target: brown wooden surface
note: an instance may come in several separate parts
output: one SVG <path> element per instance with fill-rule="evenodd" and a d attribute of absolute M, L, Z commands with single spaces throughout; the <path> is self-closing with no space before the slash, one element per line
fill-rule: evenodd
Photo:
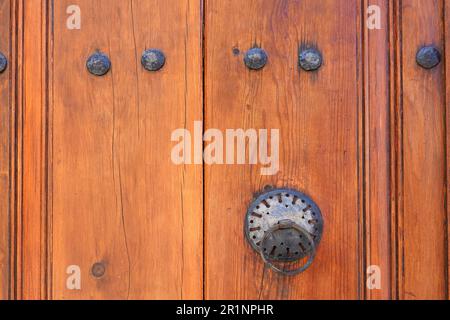
<path fill-rule="evenodd" d="M 359 171 L 359 119 L 362 115 L 360 86 L 358 82 L 362 80 L 358 64 L 360 52 L 360 1 L 245 1 L 211 1 L 206 3 L 206 128 L 257 128 L 280 128 L 280 172 L 274 177 L 261 177 L 258 166 L 213 166 L 205 168 L 205 223 L 206 227 L 205 288 L 206 298 L 245 299 L 354 299 L 361 298 L 362 278 L 359 233 L 361 225 Z M 242 231 L 243 217 L 254 192 L 262 190 L 265 185 L 296 188 L 309 194 L 321 208 L 325 221 L 325 232 L 315 262 L 307 272 L 296 278 L 283 277 L 265 268 L 260 258 L 246 242 Z M 318 46 L 324 57 L 324 64 L 318 73 L 308 73 L 298 70 L 297 63 L 298 48 L 303 44 Z M 247 70 L 242 61 L 244 52 L 256 44 L 268 51 L 269 62 L 264 70 L 257 72 Z M 233 48 L 239 48 L 240 54 L 233 57 Z"/>
<path fill-rule="evenodd" d="M 450 245 L 449 247 L 450 231 L 449 225 L 450 217 L 450 208 L 448 204 L 448 197 L 450 193 L 450 169 L 449 165 L 450 161 L 450 84 L 450 65 L 449 60 L 450 62 L 450 2 L 446 1 L 444 4 L 444 13 L 445 19 L 444 23 L 445 55 L 445 101 L 446 123 L 446 181 L 447 185 L 446 192 L 446 207 L 447 211 L 446 220 L 446 233 L 447 231 L 446 246 L 447 262 L 445 273 L 446 271 L 447 283 L 446 282 L 447 289 L 447 299 L 450 299 L 450 280 L 449 276 L 450 268 Z"/>
<path fill-rule="evenodd" d="M 449 122 L 448 97 L 450 4 L 443 0 L 306 0 L 302 1 L 174 0 L 75 0 L 0 0 L 0 33 L 12 39 L 0 38 L 0 50 L 10 57 L 10 66 L 0 79 L 0 298 L 52 299 L 150 299 L 154 298 L 333 299 L 449 299 L 448 192 Z M 246 242 L 242 231 L 243 217 L 253 194 L 268 185 L 294 187 L 309 194 L 321 207 L 325 220 L 324 236 L 314 265 L 303 275 L 287 279 L 268 270 Z M 274 177 L 261 177 L 260 166 L 174 166 L 170 159 L 172 130 L 185 127 L 193 131 L 193 121 L 202 119 L 205 113 L 205 129 L 270 128 L 281 129 L 280 172 Z M 317 45 L 326 59 L 321 70 L 315 73 L 299 71 L 296 63 L 299 45 Z M 85 69 L 86 58 L 97 49 L 110 55 L 114 67 L 106 77 L 91 77 Z M 444 53 L 443 64 L 432 70 L 419 69 L 414 58 L 420 46 L 434 44 Z M 151 73 L 143 70 L 139 61 L 144 48 L 157 47 L 166 52 L 167 64 L 161 72 Z M 245 51 L 256 44 L 262 46 L 269 53 L 269 64 L 260 72 L 248 71 L 242 62 Z M 368 4 L 378 4 L 382 11 L 382 30 L 367 30 L 365 12 Z M 82 268 L 82 291 L 66 290 L 67 266 L 75 264 Z M 370 265 L 381 266 L 382 290 L 367 290 L 365 269 Z M 67 6 L 79 4 L 82 16 L 82 30 L 66 30 Z M 92 277 L 89 270 L 96 261 L 106 264 L 106 275 L 99 280 Z"/>
<path fill-rule="evenodd" d="M 18 66 L 18 77 L 19 89 L 17 126 L 18 124 L 18 174 L 19 178 L 17 184 L 18 211 L 17 220 L 17 256 L 16 260 L 17 282 L 16 297 L 23 299 L 43 299 L 47 297 L 46 292 L 46 245 L 47 241 L 45 200 L 46 196 L 46 173 L 45 169 L 47 165 L 45 128 L 47 111 L 46 104 L 47 94 L 46 79 L 47 75 L 46 71 L 47 59 L 46 53 L 47 39 L 45 35 L 47 8 L 47 3 L 40 1 L 17 1 L 18 19 L 22 19 L 23 24 L 18 35 L 18 50 L 22 52 Z"/>
<path fill-rule="evenodd" d="M 52 204 L 52 290 L 54 299 L 81 298 L 143 299 L 147 298 L 202 299 L 202 166 L 175 166 L 171 161 L 171 132 L 178 128 L 192 128 L 194 120 L 202 119 L 201 42 L 201 1 L 161 1 L 83 0 L 77 1 L 82 13 L 82 30 L 67 30 L 66 25 L 66 9 L 73 1 L 54 1 L 53 93 L 51 104 L 52 157 L 49 172 L 52 189 L 49 194 Z M 112 71 L 104 77 L 95 77 L 86 72 L 85 61 L 97 49 L 111 56 Z M 140 63 L 141 53 L 148 48 L 161 48 L 167 56 L 167 63 L 160 72 L 150 73 L 144 70 Z M 80 265 L 82 272 L 82 291 L 67 291 L 66 286 L 66 268 L 70 265 Z M 106 266 L 106 275 L 100 279 L 93 278 L 89 272 L 95 262 L 103 262 Z"/>
<path fill-rule="evenodd" d="M 404 299 L 447 299 L 447 266 L 446 185 L 446 128 L 444 63 L 432 70 L 425 70 L 416 64 L 415 55 L 422 45 L 434 45 L 442 51 L 444 47 L 443 42 L 443 1 L 439 0 L 426 1 L 416 0 L 403 0 L 400 7 L 401 23 L 401 73 L 402 144 L 403 158 L 400 169 L 403 175 L 401 186 L 403 190 L 402 206 L 403 210 L 399 213 L 399 298 Z"/>
<path fill-rule="evenodd" d="M 391 90 L 389 81 L 392 51 L 389 42 L 391 28 L 389 28 L 392 5 L 386 0 L 377 1 L 364 1 L 365 9 L 369 5 L 378 5 L 381 10 L 381 30 L 370 30 L 364 27 L 364 58 L 363 62 L 364 70 L 364 153 L 364 190 L 365 230 L 364 234 L 366 263 L 364 269 L 370 266 L 379 266 L 381 273 L 381 289 L 371 290 L 366 287 L 366 299 L 392 299 L 392 276 L 391 272 L 392 256 L 390 230 L 391 232 L 390 179 L 390 104 Z M 368 25 L 366 20 L 363 25 Z"/>
<path fill-rule="evenodd" d="M 10 296 L 10 287 L 11 289 L 10 276 L 10 218 L 12 210 L 11 205 L 11 198 L 15 194 L 11 192 L 12 170 L 11 153 L 12 145 L 13 125 L 12 94 L 13 92 L 11 87 L 13 74 L 11 68 L 11 26 L 12 22 L 10 18 L 12 10 L 10 0 L 0 0 L 0 52 L 4 54 L 8 59 L 9 64 L 8 68 L 4 73 L 0 74 L 0 300 L 8 299 Z"/>

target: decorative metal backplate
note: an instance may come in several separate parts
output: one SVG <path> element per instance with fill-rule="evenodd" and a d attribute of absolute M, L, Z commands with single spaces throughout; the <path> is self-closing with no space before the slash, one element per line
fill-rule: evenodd
<path fill-rule="evenodd" d="M 320 209 L 307 195 L 292 189 L 274 189 L 263 193 L 254 200 L 249 207 L 245 219 L 245 232 L 247 239 L 255 251 L 265 254 L 271 261 L 292 262 L 301 259 L 311 253 L 312 248 L 317 248 L 321 239 L 323 228 L 323 220 Z M 314 240 L 313 247 L 308 240 Z M 281 224 L 284 227 L 276 227 Z M 289 225 L 295 226 L 292 229 Z"/>

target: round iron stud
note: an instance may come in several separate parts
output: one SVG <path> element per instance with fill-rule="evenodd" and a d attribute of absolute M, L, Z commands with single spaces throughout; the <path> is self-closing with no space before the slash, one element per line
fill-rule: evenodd
<path fill-rule="evenodd" d="M 106 268 L 104 264 L 102 263 L 96 263 L 92 266 L 91 271 L 92 275 L 96 278 L 100 278 L 104 276 L 106 272 Z"/>
<path fill-rule="evenodd" d="M 436 47 L 432 46 L 426 46 L 421 48 L 418 52 L 416 56 L 416 60 L 417 62 L 422 68 L 427 69 L 431 69 L 435 67 L 441 63 L 442 57 L 441 53 Z"/>
<path fill-rule="evenodd" d="M 7 68 L 8 63 L 7 59 L 2 52 L 1 54 L 0 52 L 0 74 L 4 72 Z"/>
<path fill-rule="evenodd" d="M 303 70 L 308 71 L 313 71 L 317 70 L 322 66 L 323 60 L 322 55 L 318 50 L 313 48 L 311 48 L 300 51 L 299 56 L 299 65 Z"/>
<path fill-rule="evenodd" d="M 152 72 L 160 70 L 165 64 L 166 59 L 164 54 L 161 50 L 157 49 L 149 49 L 145 51 L 144 50 L 141 61 L 142 64 L 145 69 Z"/>
<path fill-rule="evenodd" d="M 109 58 L 106 54 L 100 52 L 96 52 L 88 58 L 86 65 L 87 68 L 90 73 L 96 76 L 103 76 L 107 74 L 111 68 L 111 62 Z"/>
<path fill-rule="evenodd" d="M 268 60 L 268 56 L 266 52 L 263 49 L 259 48 L 253 48 L 249 50 L 245 54 L 244 58 L 244 62 L 247 67 L 252 70 L 259 70 L 266 66 Z"/>

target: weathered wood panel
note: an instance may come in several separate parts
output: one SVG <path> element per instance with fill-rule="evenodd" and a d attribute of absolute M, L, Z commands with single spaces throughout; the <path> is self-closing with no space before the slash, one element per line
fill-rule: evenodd
<path fill-rule="evenodd" d="M 205 183 L 205 219 L 206 231 L 205 290 L 206 298 L 245 299 L 353 299 L 362 298 L 363 282 L 360 230 L 361 216 L 361 183 L 358 177 L 362 169 L 360 161 L 362 105 L 362 74 L 358 67 L 361 60 L 361 1 L 240 1 L 207 1 L 205 22 L 206 28 L 206 128 L 231 129 L 241 128 L 280 129 L 280 171 L 275 176 L 261 177 L 259 166 L 206 166 Z M 282 186 L 296 188 L 309 194 L 320 206 L 325 219 L 324 236 L 315 262 L 307 272 L 298 277 L 283 277 L 265 268 L 260 258 L 247 244 L 242 229 L 244 215 L 254 192 L 260 191 L 265 185 Z M 317 46 L 324 55 L 324 65 L 318 72 L 307 73 L 298 69 L 298 51 L 300 46 Z M 248 71 L 243 63 L 243 53 L 256 44 L 268 51 L 269 63 L 262 71 Z"/>
<path fill-rule="evenodd" d="M 66 25 L 66 9 L 73 1 L 54 1 L 53 95 L 51 109 L 52 154 L 50 176 L 52 188 L 50 194 L 52 205 L 52 284 L 53 298 L 128 299 L 161 298 L 189 299 L 202 298 L 202 166 L 176 166 L 171 161 L 171 132 L 178 128 L 191 128 L 195 120 L 202 120 L 201 1 L 178 0 L 162 1 L 81 0 L 76 3 L 81 8 L 81 30 L 67 30 Z M 108 54 L 112 62 L 111 72 L 102 78 L 89 75 L 85 66 L 87 58 L 97 50 Z M 148 48 L 160 48 L 167 56 L 166 66 L 159 72 L 149 73 L 140 65 L 141 53 Z M 70 291 L 66 289 L 66 268 L 71 265 L 80 265 L 82 273 L 82 289 Z M 90 274 L 91 267 L 98 262 L 105 264 L 106 274 L 97 280 Z"/>
<path fill-rule="evenodd" d="M 391 128 L 390 115 L 390 101 L 392 93 L 390 86 L 390 72 L 393 67 L 392 58 L 393 51 L 389 41 L 392 31 L 390 17 L 392 13 L 392 4 L 387 0 L 378 0 L 376 1 L 364 1 L 364 44 L 363 68 L 364 72 L 364 127 L 364 187 L 363 191 L 364 195 L 365 225 L 364 241 L 365 269 L 369 271 L 368 276 L 377 276 L 373 271 L 380 271 L 381 280 L 379 289 L 376 282 L 366 287 L 366 299 L 390 299 L 393 295 L 392 283 L 393 279 L 391 271 L 393 260 L 391 235 L 390 170 L 391 163 L 390 154 L 391 147 L 390 132 Z M 374 6 L 378 6 L 380 15 L 379 25 L 374 24 L 377 10 Z"/>
<path fill-rule="evenodd" d="M 17 174 L 18 178 L 17 187 L 16 236 L 16 264 L 17 298 L 34 300 L 47 298 L 47 267 L 46 263 L 47 248 L 46 175 L 47 159 L 46 154 L 47 92 L 47 38 L 46 34 L 47 18 L 47 1 L 17 1 L 17 13 L 19 22 L 17 35 L 18 51 L 17 67 L 18 72 L 17 119 L 18 130 L 17 143 Z"/>
<path fill-rule="evenodd" d="M 204 12 L 202 0 L 164 1 L 48 0 L 0 2 L 0 50 L 10 58 L 9 68 L 0 79 L 0 298 L 44 299 L 200 298 L 204 298 L 347 299 L 441 299 L 448 298 L 448 246 L 449 138 L 448 81 L 449 5 L 445 0 L 263 1 L 206 1 Z M 315 263 L 305 274 L 292 279 L 268 271 L 246 242 L 242 231 L 243 217 L 254 192 L 260 191 L 265 185 L 292 187 L 306 192 L 320 205 L 325 218 L 325 232 Z M 171 131 L 183 127 L 193 132 L 194 120 L 201 120 L 205 111 L 205 129 L 280 129 L 280 171 L 274 176 L 261 176 L 261 166 L 237 165 L 206 165 L 204 186 L 202 165 L 175 166 L 171 161 Z M 296 67 L 299 46 L 318 46 L 326 60 L 320 72 L 306 73 Z M 435 44 L 446 56 L 441 65 L 432 70 L 422 70 L 415 62 L 416 51 L 425 44 Z M 104 78 L 93 77 L 85 70 L 85 60 L 97 49 L 110 55 L 114 67 Z M 162 71 L 150 74 L 140 66 L 141 51 L 154 46 L 165 51 L 168 62 Z M 242 62 L 244 52 L 257 44 L 269 52 L 269 63 L 263 71 L 248 71 Z M 365 13 L 368 5 L 381 6 L 381 30 L 367 30 Z M 371 264 L 381 268 L 382 290 L 367 289 L 365 268 Z M 81 290 L 67 290 L 68 265 L 81 266 Z M 68 5 L 78 5 L 81 10 L 81 30 L 67 30 Z M 93 263 L 102 262 L 106 267 L 106 275 L 97 280 L 90 274 Z M 206 43 L 202 45 L 202 26 L 206 32 Z M 206 100 L 203 106 L 203 84 Z"/>
<path fill-rule="evenodd" d="M 401 70 L 401 90 L 398 94 L 401 98 L 402 141 L 401 186 L 403 193 L 398 232 L 399 244 L 399 298 L 404 299 L 447 299 L 447 256 L 448 252 L 446 240 L 447 227 L 446 222 L 446 150 L 445 143 L 446 139 L 444 63 L 431 70 L 425 70 L 416 64 L 416 53 L 423 45 L 434 45 L 443 52 L 443 19 L 444 1 L 440 0 L 423 1 L 419 0 L 403 0 L 400 7 L 401 61 L 399 61 Z"/>
<path fill-rule="evenodd" d="M 11 206 L 14 195 L 12 188 L 13 166 L 12 140 L 14 135 L 13 119 L 13 93 L 11 85 L 14 83 L 13 78 L 13 74 L 11 66 L 12 50 L 11 46 L 12 22 L 10 18 L 12 10 L 10 0 L 0 0 L 0 51 L 8 60 L 9 65 L 6 71 L 0 74 L 0 300 L 9 299 L 11 296 L 10 267 L 11 263 L 10 256 L 10 221 L 13 210 Z"/>
<path fill-rule="evenodd" d="M 446 247 L 447 262 L 445 273 L 446 271 L 447 284 L 447 295 L 446 299 L 450 299 L 450 279 L 449 275 L 450 269 L 450 245 L 449 241 L 450 237 L 450 209 L 449 205 L 450 183 L 450 166 L 449 168 L 450 160 L 450 84 L 450 62 L 450 52 L 449 48 L 450 44 L 450 2 L 446 1 L 444 4 L 444 15 L 445 19 L 444 24 L 445 48 L 445 93 L 446 131 L 446 184 L 447 182 L 446 191 L 446 207 L 447 211 L 446 220 L 446 228 L 447 236 L 445 245 Z"/>

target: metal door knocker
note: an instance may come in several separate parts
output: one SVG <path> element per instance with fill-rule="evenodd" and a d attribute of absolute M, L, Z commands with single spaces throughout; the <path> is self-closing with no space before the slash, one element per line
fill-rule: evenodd
<path fill-rule="evenodd" d="M 248 209 L 245 220 L 245 235 L 250 244 L 260 255 L 265 264 L 277 272 L 291 276 L 300 274 L 310 267 L 315 257 L 317 248 L 320 242 L 323 230 L 323 219 L 319 208 L 309 197 L 302 193 L 291 189 L 272 189 L 260 194 L 251 204 Z M 278 266 L 277 263 L 293 263 L 308 258 L 306 262 L 298 268 L 287 270 Z"/>

